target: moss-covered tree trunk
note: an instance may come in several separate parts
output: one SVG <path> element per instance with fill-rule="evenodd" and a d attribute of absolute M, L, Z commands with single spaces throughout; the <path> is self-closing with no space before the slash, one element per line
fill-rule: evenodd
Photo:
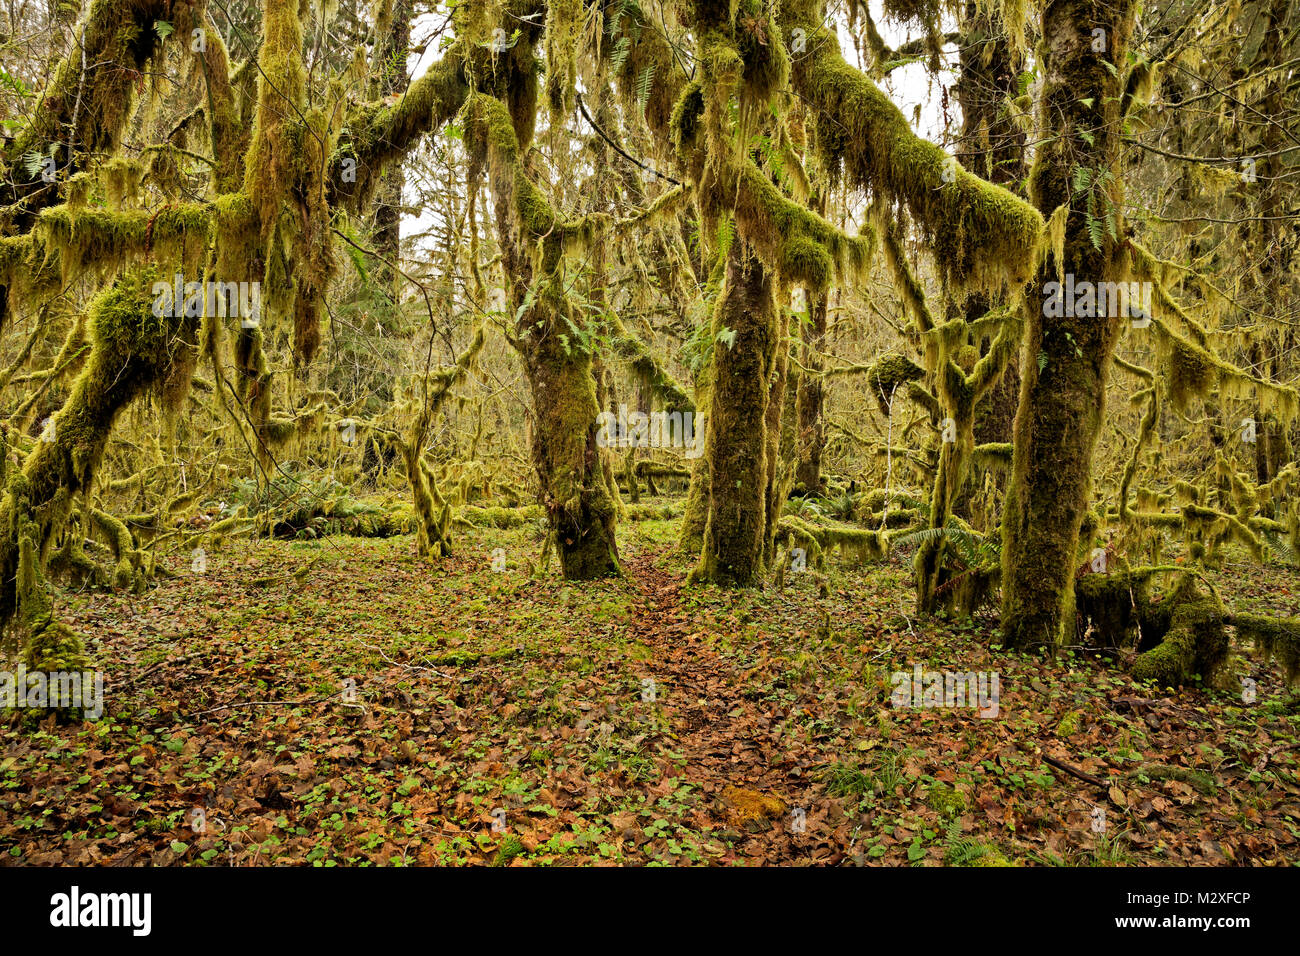
<path fill-rule="evenodd" d="M 586 580 L 619 574 L 620 568 L 615 535 L 616 506 L 609 472 L 604 466 L 598 441 L 598 405 L 590 355 L 566 347 L 552 319 L 546 332 L 526 347 L 525 366 L 533 398 L 536 421 L 533 433 L 533 456 L 539 479 L 541 499 L 548 515 L 565 579 Z"/>
<path fill-rule="evenodd" d="M 691 467 L 691 474 L 684 511 L 679 532 L 678 548 L 685 553 L 698 556 L 703 546 L 705 528 L 708 519 L 710 484 L 709 459 L 706 453 L 695 459 Z M 708 409 L 711 401 L 709 383 L 712 377 L 712 360 L 710 359 L 696 377 L 694 394 L 696 409 Z M 696 420 L 696 428 L 706 430 L 703 439 L 707 452 L 709 420 L 706 414 Z"/>
<path fill-rule="evenodd" d="M 708 508 L 701 558 L 691 579 L 740 586 L 756 585 L 762 575 L 769 488 L 769 449 L 767 419 L 779 334 L 773 277 L 738 237 L 729 248 L 725 285 L 716 308 L 713 325 L 715 337 L 707 449 L 710 478 Z"/>
<path fill-rule="evenodd" d="M 971 1 L 965 4 L 959 47 L 959 77 L 954 89 L 962 111 L 962 125 L 957 147 L 958 161 L 987 180 L 1019 194 L 1026 169 L 1026 137 L 1007 105 L 1018 97 L 1023 58 L 1013 46 L 1008 31 L 994 22 L 992 12 Z M 1013 356 L 983 401 L 975 408 L 974 444 L 1012 442 L 1020 378 L 1018 360 Z M 952 512 L 968 520 L 972 519 L 971 496 L 989 479 L 1000 488 L 1005 482 L 1002 470 L 972 463 L 969 480 L 958 491 Z M 995 302 L 994 298 L 982 292 L 969 295 L 963 309 L 967 323 L 980 319 Z M 991 336 L 976 342 L 984 353 L 992 343 Z M 988 532 L 993 525 L 979 527 Z"/>
<path fill-rule="evenodd" d="M 115 153 L 129 121 L 144 72 L 164 39 L 153 25 L 163 19 L 187 35 L 192 25 L 193 10 L 187 7 L 174 13 L 171 0 L 94 0 L 77 26 L 75 40 L 68 55 L 59 63 L 52 81 L 29 110 L 30 120 L 12 140 L 5 140 L 6 175 L 0 178 L 0 234 L 30 231 L 41 211 L 62 201 L 61 185 L 84 168 L 87 158 Z M 0 330 L 6 326 L 9 307 L 16 298 L 4 273 L 0 270 Z M 48 159 L 31 172 L 22 159 L 33 153 Z"/>
<path fill-rule="evenodd" d="M 823 417 L 824 399 L 824 381 L 821 372 L 823 364 L 821 354 L 827 329 L 828 295 L 823 293 L 810 296 L 808 321 L 803 327 L 803 365 L 806 371 L 800 380 L 797 403 L 799 459 L 794 484 L 807 495 L 817 495 L 823 492 L 822 461 L 825 438 Z"/>
<path fill-rule="evenodd" d="M 1286 76 L 1288 0 L 1269 0 L 1261 33 L 1264 40 L 1250 74 L 1269 76 L 1260 112 L 1271 119 L 1264 124 L 1257 148 L 1260 157 L 1256 182 L 1250 186 L 1260 190 L 1260 218 L 1247 220 L 1243 227 L 1248 248 L 1256 251 L 1257 270 L 1249 270 L 1244 278 L 1247 286 L 1258 284 L 1261 302 L 1276 308 L 1278 315 L 1293 315 L 1298 288 L 1294 265 L 1297 242 L 1296 230 L 1288 226 L 1286 207 L 1290 193 L 1284 164 L 1287 129 L 1285 123 Z M 1295 457 L 1286 426 L 1262 408 L 1257 408 L 1256 479 L 1260 485 L 1272 480 Z M 1293 330 L 1285 324 L 1275 331 L 1265 331 L 1262 340 L 1252 344 L 1252 364 L 1263 378 L 1280 381 L 1284 357 L 1290 353 L 1294 337 Z"/>
<path fill-rule="evenodd" d="M 397 267 L 400 256 L 400 231 L 405 174 L 401 161 L 390 164 L 383 174 L 373 200 L 374 246 L 379 255 L 374 266 L 375 281 L 383 295 L 390 300 L 395 308 L 399 300 L 400 278 Z M 378 44 L 375 67 L 377 78 L 374 100 L 402 93 L 408 85 L 407 56 L 411 41 L 412 6 L 410 0 L 391 0 L 387 24 Z M 381 31 L 386 24 L 382 14 L 376 25 Z"/>
<path fill-rule="evenodd" d="M 1043 9 L 1041 46 L 1044 83 L 1039 110 L 1048 133 L 1039 144 L 1030 178 L 1030 197 L 1046 216 L 1062 205 L 1069 206 L 1061 263 L 1050 254 L 1028 289 L 1020 403 L 1016 419 L 1012 475 L 1004 511 L 1002 628 L 1005 643 L 1013 648 L 1053 644 L 1073 617 L 1073 587 L 1080 525 L 1088 504 L 1093 453 L 1103 417 L 1105 386 L 1122 318 L 1118 315 L 1054 316 L 1065 309 L 1045 309 L 1046 285 L 1064 272 L 1097 284 L 1114 278 L 1121 250 L 1122 223 L 1119 175 L 1121 82 L 1113 71 L 1123 67 L 1134 14 L 1133 0 L 1050 0 Z M 1088 169 L 1093 196 L 1075 195 L 1072 184 L 1078 168 Z M 1114 232 L 1095 218 L 1113 217 Z"/>
<path fill-rule="evenodd" d="M 770 566 L 775 557 L 775 539 L 784 505 L 793 486 L 797 460 L 793 419 L 800 380 L 797 374 L 792 375 L 789 351 L 791 313 L 778 307 L 778 336 L 775 347 L 771 385 L 765 419 L 767 446 L 767 486 L 763 554 L 764 567 Z"/>
<path fill-rule="evenodd" d="M 197 341 L 198 319 L 154 315 L 152 284 L 162 273 L 151 270 L 128 274 L 90 303 L 91 354 L 63 408 L 51 419 L 50 440 L 39 442 L 19 471 L 9 475 L 0 509 L 0 628 L 16 620 L 26 630 L 28 665 L 38 669 L 70 669 L 63 665 L 80 658 L 80 642 L 53 618 L 44 575 L 45 563 L 57 538 L 63 533 L 77 496 L 90 491 L 116 416 L 141 393 L 165 380 L 181 353 L 193 349 Z"/>
<path fill-rule="evenodd" d="M 565 247 L 583 227 L 562 222 L 525 170 L 520 150 L 530 141 L 535 121 L 536 62 L 522 40 L 511 52 L 504 86 L 512 107 L 486 92 L 477 94 L 466 104 L 467 141 L 476 162 L 487 166 L 492 190 L 503 269 L 510 282 L 509 303 L 517 317 L 514 342 L 521 353 L 533 401 L 532 451 L 539 482 L 539 497 L 548 517 L 565 578 L 576 581 L 620 574 L 615 531 L 617 507 L 610 476 L 598 444 L 600 408 L 589 345 L 571 333 L 576 319 L 566 295 Z"/>

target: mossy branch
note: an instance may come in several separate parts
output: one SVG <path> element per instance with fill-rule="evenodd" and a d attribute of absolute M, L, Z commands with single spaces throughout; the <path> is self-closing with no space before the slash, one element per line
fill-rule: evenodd
<path fill-rule="evenodd" d="M 1044 220 L 1037 210 L 1005 189 L 982 180 L 966 170 L 940 148 L 916 136 L 898 108 L 866 76 L 842 59 L 836 35 L 821 25 L 820 4 L 804 0 L 781 10 L 782 27 L 804 31 L 806 52 L 793 56 L 791 77 L 794 90 L 817 111 L 818 149 L 829 172 L 846 174 L 853 184 L 905 205 L 923 233 L 941 268 L 955 285 L 993 291 L 1000 286 L 1020 287 L 1031 277 L 1044 231 Z"/>

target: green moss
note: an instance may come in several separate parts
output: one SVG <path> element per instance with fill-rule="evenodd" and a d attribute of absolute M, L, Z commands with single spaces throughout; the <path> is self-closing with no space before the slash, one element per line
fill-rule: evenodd
<path fill-rule="evenodd" d="M 818 122 L 817 147 L 830 174 L 846 173 L 854 184 L 906 205 L 934 252 L 936 261 L 955 285 L 983 288 L 1022 285 L 1029 277 L 1044 230 L 1044 221 L 1038 211 L 1006 190 L 986 182 L 963 169 L 941 149 L 915 136 L 900 110 L 868 78 L 841 58 L 836 34 L 824 28 L 811 5 L 799 4 L 782 9 L 782 27 L 804 29 L 808 54 L 795 57 L 792 77 L 794 89 L 828 120 Z"/>
<path fill-rule="evenodd" d="M 7 146 L 8 156 L 22 156 L 35 151 L 47 156 L 51 144 L 75 142 L 78 150 L 71 156 L 59 149 L 54 153 L 60 169 L 75 173 L 88 156 L 115 156 L 135 106 L 138 85 L 163 40 L 154 23 L 165 20 L 178 27 L 189 22 L 188 8 L 173 12 L 167 0 L 93 0 L 77 27 L 69 54 L 56 65 L 53 78 L 27 113 L 32 119 Z M 23 198 L 27 199 L 20 220 L 58 202 L 59 190 L 49 189 L 40 177 L 10 177 L 0 188 L 0 208 L 11 209 Z M 85 64 L 114 64 L 114 69 L 84 70 Z"/>
<path fill-rule="evenodd" d="M 584 10 L 581 0 L 551 0 L 547 7 L 545 31 L 546 78 L 545 97 L 553 119 L 566 115 L 572 110 L 577 76 L 577 60 L 583 42 Z"/>
<path fill-rule="evenodd" d="M 529 524 L 545 516 L 541 506 L 532 505 L 515 508 L 497 507 L 485 508 L 467 505 L 458 510 L 456 521 L 472 527 L 513 528 Z"/>
<path fill-rule="evenodd" d="M 959 816 L 967 810 L 968 802 L 963 794 L 946 784 L 937 781 L 930 786 L 926 796 L 926 800 L 929 806 L 939 814 L 941 818 L 949 818 Z"/>
<path fill-rule="evenodd" d="M 123 589 L 129 587 L 134 583 L 136 571 L 139 564 L 139 556 L 135 549 L 135 544 L 132 534 L 123 521 L 100 509 L 93 509 L 92 514 L 93 520 L 109 544 L 118 562 L 113 575 L 113 583 L 116 588 Z"/>
<path fill-rule="evenodd" d="M 1300 617 L 1275 617 L 1246 614 L 1235 614 L 1232 619 L 1239 637 L 1245 640 L 1252 640 L 1257 650 L 1276 660 L 1282 665 L 1287 683 L 1293 685 L 1300 681 Z"/>
<path fill-rule="evenodd" d="M 772 395 L 773 382 L 777 380 L 777 350 L 786 340 L 779 332 L 774 276 L 742 241 L 735 241 L 728 250 L 725 283 L 714 310 L 712 334 L 715 341 L 726 332 L 732 341 L 714 348 L 706 445 L 710 479 L 708 510 L 700 559 L 690 579 L 743 587 L 754 586 L 762 577 L 769 532 L 768 493 L 772 474 L 769 468 L 769 401 L 781 402 L 782 394 Z"/>
<path fill-rule="evenodd" d="M 1014 447 L 1011 442 L 994 442 L 977 445 L 972 450 L 972 464 L 980 468 L 1005 471 L 1011 469 Z"/>
<path fill-rule="evenodd" d="M 925 373 L 922 368 L 902 354 L 890 353 L 880 357 L 872 366 L 867 375 L 881 412 L 886 414 L 899 388 L 909 382 L 921 379 Z"/>
<path fill-rule="evenodd" d="M 1162 600 L 1161 614 L 1168 613 L 1169 626 L 1161 644 L 1142 654 L 1134 662 L 1130 672 L 1137 680 L 1150 679 L 1162 686 L 1178 686 L 1192 681 L 1198 677 L 1208 684 L 1212 682 L 1227 658 L 1229 645 L 1224 627 L 1226 614 L 1217 596 L 1200 592 L 1191 576 L 1186 576 L 1169 596 Z"/>
<path fill-rule="evenodd" d="M 507 835 L 502 841 L 491 865 L 495 867 L 509 866 L 512 860 L 526 852 L 525 846 L 516 835 Z"/>
<path fill-rule="evenodd" d="M 1082 717 L 1082 712 L 1076 710 L 1069 712 L 1059 721 L 1055 731 L 1056 736 L 1059 738 L 1067 739 L 1077 733 L 1080 728 Z"/>
<path fill-rule="evenodd" d="M 1141 617 L 1150 603 L 1150 581 L 1154 568 L 1138 568 L 1111 573 L 1088 573 L 1077 579 L 1075 585 L 1075 603 L 1079 628 L 1085 630 L 1091 628 L 1095 639 L 1108 647 L 1119 647 L 1136 640 Z"/>
<path fill-rule="evenodd" d="M 498 211 L 498 230 L 518 316 L 517 331 L 536 411 L 533 450 L 542 499 L 565 578 L 582 580 L 620 574 L 614 524 L 618 508 L 616 492 L 596 441 L 598 404 L 590 350 L 570 331 L 577 328 L 563 267 L 567 255 L 590 241 L 595 223 L 590 219 L 562 224 L 544 194 L 528 178 L 520 154 L 532 135 L 536 66 L 520 42 L 510 57 L 515 80 L 533 79 L 533 93 L 511 86 L 508 104 L 489 92 L 478 92 L 468 97 L 463 110 L 466 144 L 475 163 L 486 165 Z M 533 294 L 525 298 L 524 289 L 533 286 Z"/>
<path fill-rule="evenodd" d="M 1151 780 L 1176 780 L 1190 785 L 1204 796 L 1213 796 L 1218 790 L 1217 782 L 1212 774 L 1184 767 L 1164 764 L 1149 764 L 1129 772 L 1129 779 L 1144 778 Z"/>
<path fill-rule="evenodd" d="M 197 320 L 154 315 L 152 285 L 158 274 L 153 269 L 127 273 L 89 304 L 92 351 L 65 404 L 54 418 L 54 442 L 41 442 L 24 463 L 22 472 L 10 476 L 0 513 L 0 529 L 8 529 L 8 535 L 0 538 L 0 583 L 0 607 L 0 623 L 8 623 L 16 614 L 24 621 L 39 647 L 47 632 L 55 645 L 64 643 L 47 612 L 43 568 L 53 543 L 63 532 L 75 498 L 90 491 L 113 423 L 121 409 L 167 374 L 178 349 L 192 345 Z M 113 539 L 120 543 L 119 528 L 113 527 Z"/>

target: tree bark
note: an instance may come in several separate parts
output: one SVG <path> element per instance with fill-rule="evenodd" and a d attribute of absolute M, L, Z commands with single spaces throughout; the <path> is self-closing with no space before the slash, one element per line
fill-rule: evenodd
<path fill-rule="evenodd" d="M 779 335 L 773 276 L 736 236 L 729 249 L 725 284 L 714 318 L 715 337 L 707 450 L 710 478 L 708 509 L 701 559 L 691 579 L 733 586 L 752 586 L 761 580 L 770 476 L 767 419 Z M 717 334 L 726 330 L 732 341 L 717 341 Z"/>
<path fill-rule="evenodd" d="M 1122 321 L 1121 316 L 1051 317 L 1045 315 L 1045 285 L 1057 278 L 1055 254 L 1048 256 L 1027 292 L 1027 327 L 1022 362 L 1021 396 L 1015 427 L 1012 476 L 1004 510 L 1002 631 L 1005 645 L 1018 648 L 1053 644 L 1072 621 L 1079 528 L 1089 500 L 1092 457 L 1104 414 L 1105 391 L 1112 355 Z M 1039 111 L 1051 132 L 1039 145 L 1030 179 L 1030 197 L 1046 216 L 1062 204 L 1071 206 L 1065 229 L 1062 271 L 1098 283 L 1114 277 L 1123 244 L 1105 233 L 1098 249 L 1090 234 L 1085 198 L 1074 196 L 1072 178 L 1076 166 L 1090 170 L 1094 182 L 1105 174 L 1117 177 L 1094 196 L 1094 213 L 1114 212 L 1117 235 L 1122 238 L 1120 172 L 1120 81 L 1106 68 L 1111 64 L 1123 66 L 1134 15 L 1133 0 L 1049 0 L 1042 12 L 1042 68 L 1045 81 Z"/>

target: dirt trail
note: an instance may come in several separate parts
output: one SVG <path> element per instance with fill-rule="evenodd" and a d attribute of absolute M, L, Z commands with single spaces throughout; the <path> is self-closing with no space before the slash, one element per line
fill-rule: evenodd
<path fill-rule="evenodd" d="M 627 556 L 624 568 L 641 593 L 630 630 L 654 652 L 645 669 L 655 680 L 661 703 L 676 738 L 672 748 L 686 757 L 685 778 L 700 787 L 719 821 L 744 833 L 746 840 L 736 846 L 742 853 L 777 858 L 801 855 L 802 834 L 792 832 L 793 810 L 802 808 L 809 818 L 813 817 L 814 784 L 804 776 L 790 773 L 799 766 L 781 729 L 786 714 L 779 706 L 757 694 L 748 697 L 741 691 L 749 682 L 735 660 L 715 652 L 697 619 L 681 603 L 682 578 L 655 566 L 652 555 Z M 724 800 L 723 792 L 732 787 L 742 789 L 738 807 L 735 793 Z M 780 800 L 781 806 L 757 800 L 757 795 Z"/>

